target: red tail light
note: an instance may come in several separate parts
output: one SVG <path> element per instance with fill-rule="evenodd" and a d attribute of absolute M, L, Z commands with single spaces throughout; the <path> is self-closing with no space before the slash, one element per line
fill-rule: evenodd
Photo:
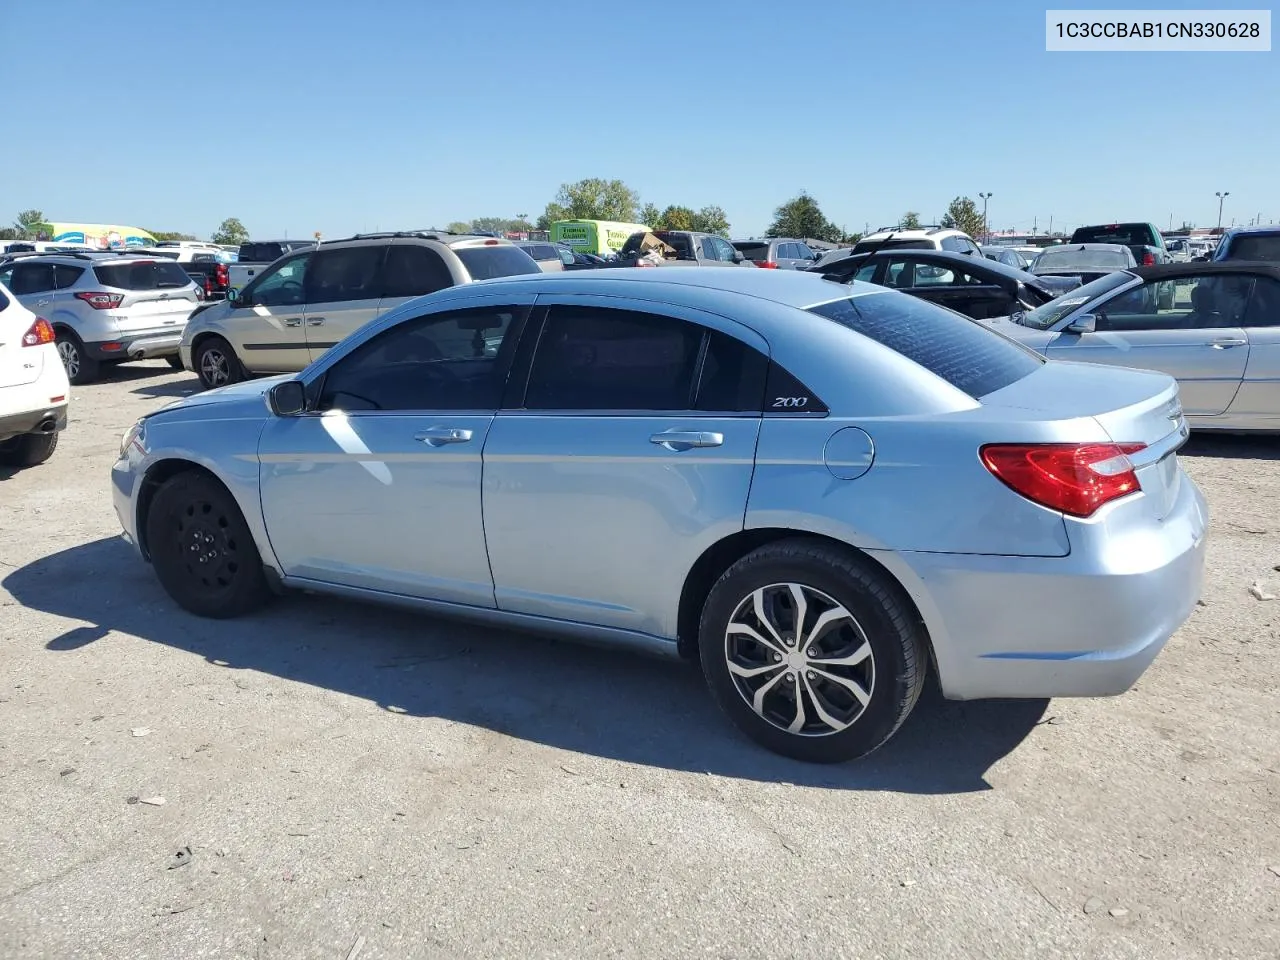
<path fill-rule="evenodd" d="M 229 279 L 229 274 L 227 266 L 219 262 L 215 267 L 214 279 L 216 284 L 224 288 L 228 285 Z"/>
<path fill-rule="evenodd" d="M 55 333 L 49 321 L 42 317 L 37 317 L 32 326 L 26 331 L 21 340 L 22 346 L 35 346 L 52 343 L 56 340 Z"/>
<path fill-rule="evenodd" d="M 123 295 L 100 292 L 76 292 L 76 297 L 90 304 L 93 308 L 101 310 L 117 308 L 123 300 Z"/>
<path fill-rule="evenodd" d="M 638 260 L 635 265 L 636 267 L 645 268 L 651 268 L 657 266 L 650 262 L 643 260 Z"/>
<path fill-rule="evenodd" d="M 1155 266 L 1155 256 L 1149 251 L 1143 253 L 1142 266 Z"/>
<path fill-rule="evenodd" d="M 980 454 L 983 463 L 992 474 L 1016 492 L 1038 504 L 1076 517 L 1089 517 L 1105 504 L 1142 489 L 1128 455 L 1144 449 L 1145 445 L 1140 443 L 1116 444 L 1112 443 L 1066 444 L 998 444 L 981 447 Z"/>
<path fill-rule="evenodd" d="M 756 266 L 760 268 L 777 269 L 778 267 L 777 262 L 763 261 L 757 261 Z"/>

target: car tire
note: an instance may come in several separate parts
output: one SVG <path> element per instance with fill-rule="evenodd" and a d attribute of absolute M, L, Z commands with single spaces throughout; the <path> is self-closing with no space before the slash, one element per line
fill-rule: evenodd
<path fill-rule="evenodd" d="M 145 520 L 148 552 L 156 574 L 165 590 L 181 607 L 199 616 L 217 619 L 237 617 L 265 605 L 271 594 L 257 546 L 240 509 L 228 490 L 209 476 L 188 471 L 165 482 L 155 494 Z"/>
<path fill-rule="evenodd" d="M 246 380 L 244 369 L 230 344 L 222 337 L 211 337 L 200 342 L 197 346 L 193 355 L 193 367 L 204 389 L 212 389 Z"/>
<path fill-rule="evenodd" d="M 180 356 L 176 355 L 172 355 L 165 358 L 167 363 L 172 369 L 181 371 L 185 369 L 184 365 Z"/>
<path fill-rule="evenodd" d="M 56 333 L 56 348 L 71 384 L 80 385 L 94 381 L 100 376 L 102 364 L 88 355 L 84 344 L 76 334 L 66 329 L 59 329 Z"/>
<path fill-rule="evenodd" d="M 801 761 L 835 764 L 862 757 L 877 749 L 897 731 L 917 702 L 925 681 L 927 641 L 923 625 L 898 585 L 881 570 L 854 552 L 809 539 L 792 539 L 764 545 L 733 564 L 712 588 L 703 608 L 699 636 L 700 663 L 714 698 L 740 730 L 769 750 Z"/>
<path fill-rule="evenodd" d="M 0 464 L 15 467 L 29 467 L 41 464 L 50 459 L 57 447 L 59 433 L 53 432 L 25 434 L 0 443 Z"/>

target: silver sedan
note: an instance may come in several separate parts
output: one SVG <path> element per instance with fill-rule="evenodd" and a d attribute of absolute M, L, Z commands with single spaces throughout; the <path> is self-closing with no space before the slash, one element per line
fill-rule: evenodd
<path fill-rule="evenodd" d="M 694 269 L 675 271 L 614 270 L 535 275 L 453 288 L 406 304 L 364 327 L 296 376 L 244 383 L 191 396 L 144 418 L 126 433 L 110 478 L 121 526 L 177 604 L 204 617 L 246 615 L 282 590 L 298 588 L 700 659 L 714 697 L 740 729 L 768 748 L 796 758 L 827 763 L 863 756 L 893 735 L 914 706 L 930 669 L 949 698 L 1119 695 L 1139 677 L 1196 604 L 1203 565 L 1206 504 L 1174 455 L 1187 436 L 1174 382 L 1165 375 L 1052 362 L 952 311 L 879 287 L 830 283 L 811 273 Z"/>
<path fill-rule="evenodd" d="M 1280 266 L 1270 263 L 1223 262 L 1175 264 L 1118 271 L 1072 291 L 1028 313 L 1014 316 L 1013 321 L 993 321 L 997 328 L 1051 358 L 1142 368 L 1163 372 L 1178 379 L 1184 411 L 1192 428 L 1237 431 L 1280 431 Z"/>

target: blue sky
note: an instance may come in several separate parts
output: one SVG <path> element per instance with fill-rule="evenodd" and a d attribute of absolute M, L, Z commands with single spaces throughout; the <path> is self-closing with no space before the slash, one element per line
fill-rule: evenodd
<path fill-rule="evenodd" d="M 0 21 L 6 96 L 2 223 L 31 206 L 53 219 L 119 223 L 208 235 L 226 216 L 237 216 L 258 237 L 439 225 L 476 216 L 538 215 L 563 182 L 594 176 L 623 179 L 648 202 L 723 206 L 737 236 L 761 232 L 779 203 L 806 189 L 832 220 L 850 230 L 894 222 L 908 208 L 936 221 L 954 195 L 990 191 L 991 228 L 1065 226 L 1116 219 L 1215 223 L 1218 190 L 1229 190 L 1224 220 L 1279 219 L 1280 67 L 1276 53 L 1045 53 L 1044 9 L 1067 5 L 1029 0 L 897 0 L 782 4 L 776 0 L 552 3 L 430 0 L 110 3 L 72 0 L 59 4 L 9 3 Z M 1228 8 L 1247 4 L 1094 2 L 1092 8 Z"/>

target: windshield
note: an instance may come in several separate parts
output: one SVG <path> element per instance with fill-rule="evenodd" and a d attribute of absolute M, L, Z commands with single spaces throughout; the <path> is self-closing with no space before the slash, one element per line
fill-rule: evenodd
<path fill-rule="evenodd" d="M 1272 235 L 1243 235 L 1237 236 L 1226 253 L 1227 258 L 1237 260 L 1280 261 L 1280 234 Z"/>
<path fill-rule="evenodd" d="M 1122 271 L 1107 275 L 1075 289 L 1019 317 L 1018 322 L 1025 326 L 1042 330 L 1050 328 L 1065 316 L 1085 304 L 1097 299 L 1122 285 L 1135 279 L 1133 274 Z"/>
<path fill-rule="evenodd" d="M 1035 266 L 1037 270 L 1056 270 L 1078 268 L 1094 268 L 1099 267 L 1121 269 L 1130 265 L 1130 261 L 1123 251 L 1070 248 L 1060 248 L 1045 251 L 1037 258 Z"/>

